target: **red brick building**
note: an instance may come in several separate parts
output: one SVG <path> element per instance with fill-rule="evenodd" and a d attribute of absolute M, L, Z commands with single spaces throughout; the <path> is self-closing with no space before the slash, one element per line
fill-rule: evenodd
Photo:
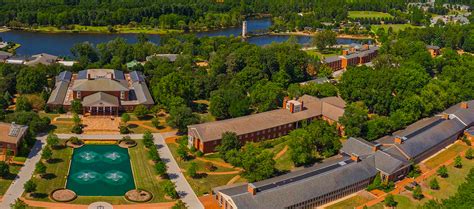
<path fill-rule="evenodd" d="M 19 149 L 18 149 L 21 143 L 27 132 L 28 126 L 20 125 L 14 123 L 10 123 L 12 124 L 0 122 L 0 154 L 4 154 L 9 150 L 13 151 L 14 155 L 18 154 Z"/>
<path fill-rule="evenodd" d="M 367 63 L 372 61 L 378 54 L 378 46 L 370 46 L 366 44 L 362 45 L 354 44 L 348 49 L 344 49 L 341 56 L 338 55 L 325 58 L 322 62 L 325 65 L 331 68 L 335 71 L 342 70 L 346 69 L 349 66 L 354 66 Z"/>
<path fill-rule="evenodd" d="M 205 153 L 214 152 L 215 148 L 220 144 L 221 137 L 224 132 L 232 132 L 236 133 L 239 140 L 243 142 L 253 142 L 276 138 L 287 134 L 292 130 L 302 126 L 302 123 L 310 122 L 315 119 L 323 119 L 333 123 L 338 121 L 339 117 L 343 115 L 345 106 L 345 102 L 339 97 L 329 97 L 321 99 L 307 95 L 303 95 L 299 100 L 285 100 L 281 109 L 225 120 L 206 123 L 193 125 L 188 126 L 188 144 Z M 341 131 L 344 129 L 338 125 Z"/>

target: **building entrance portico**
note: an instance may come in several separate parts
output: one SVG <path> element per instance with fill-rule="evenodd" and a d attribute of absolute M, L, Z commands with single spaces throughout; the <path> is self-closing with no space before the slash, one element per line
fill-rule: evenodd
<path fill-rule="evenodd" d="M 83 101 L 82 102 L 84 116 L 87 112 L 91 115 L 113 115 L 118 116 L 119 112 L 119 101 L 117 97 L 101 92 L 99 92 L 86 97 L 85 97 Z"/>

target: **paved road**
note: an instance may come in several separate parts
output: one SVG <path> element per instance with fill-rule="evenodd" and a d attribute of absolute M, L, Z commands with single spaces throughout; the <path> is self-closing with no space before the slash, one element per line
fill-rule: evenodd
<path fill-rule="evenodd" d="M 36 163 L 40 160 L 41 156 L 42 148 L 46 145 L 46 136 L 38 137 L 37 136 L 37 140 L 34 145 L 24 165 L 21 169 L 19 173 L 8 189 L 3 197 L 3 201 L 0 204 L 0 209 L 5 209 L 10 208 L 10 204 L 14 203 L 17 198 L 21 197 L 24 191 L 23 187 L 24 183 L 30 179 L 35 169 Z"/>
<path fill-rule="evenodd" d="M 185 202 L 190 209 L 204 209 L 204 207 L 194 192 L 181 171 L 177 163 L 173 157 L 161 134 L 154 134 L 155 141 L 155 145 L 156 145 L 161 158 L 166 164 L 168 168 L 167 171 L 169 177 L 170 177 L 171 181 L 175 183 L 177 192 L 178 192 L 182 201 Z"/>

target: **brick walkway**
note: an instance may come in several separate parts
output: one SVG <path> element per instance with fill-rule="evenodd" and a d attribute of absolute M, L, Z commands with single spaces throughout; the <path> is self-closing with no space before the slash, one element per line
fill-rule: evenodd
<path fill-rule="evenodd" d="M 73 204 L 65 203 L 44 202 L 40 201 L 34 201 L 21 198 L 24 202 L 30 206 L 46 208 L 51 209 L 87 209 L 88 205 Z M 149 208 L 158 209 L 167 209 L 172 208 L 172 206 L 176 203 L 174 202 L 168 202 L 164 203 L 146 203 L 140 204 L 118 205 L 113 205 L 113 209 L 151 209 Z"/>

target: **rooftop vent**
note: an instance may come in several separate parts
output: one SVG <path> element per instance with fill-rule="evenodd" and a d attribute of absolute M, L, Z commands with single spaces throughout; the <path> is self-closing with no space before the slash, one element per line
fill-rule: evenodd
<path fill-rule="evenodd" d="M 461 108 L 464 109 L 468 109 L 469 107 L 467 102 L 461 102 L 460 105 Z"/>
<path fill-rule="evenodd" d="M 18 136 L 19 132 L 20 132 L 20 128 L 19 126 L 14 123 L 16 122 L 12 122 L 12 125 L 11 123 L 9 133 L 8 135 L 12 137 L 14 137 Z"/>
<path fill-rule="evenodd" d="M 294 113 L 299 112 L 303 110 L 303 102 L 301 101 L 302 102 L 295 100 L 289 100 L 291 101 L 287 101 L 285 106 L 287 110 L 288 109 L 291 113 Z"/>

